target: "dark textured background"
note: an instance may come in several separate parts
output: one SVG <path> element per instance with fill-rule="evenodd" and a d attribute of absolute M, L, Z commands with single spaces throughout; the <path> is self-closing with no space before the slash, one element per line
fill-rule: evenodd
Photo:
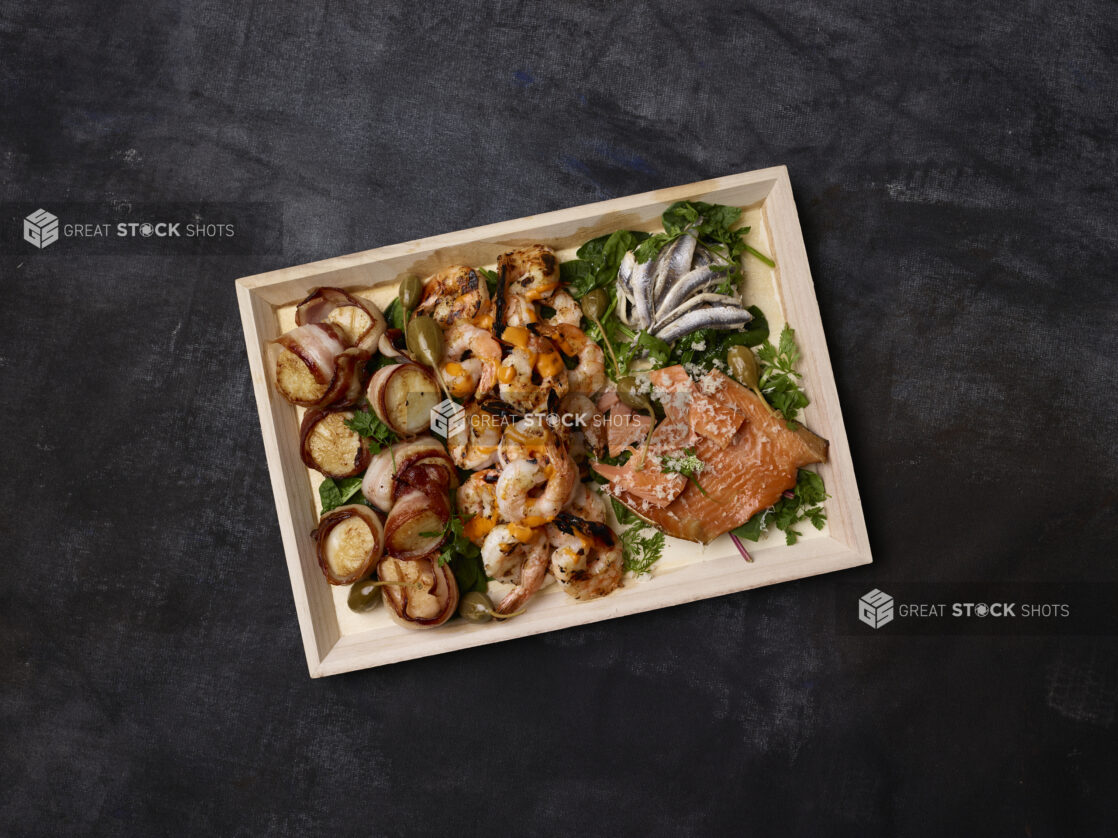
<path fill-rule="evenodd" d="M 469 834 L 1112 835 L 1116 824 L 1118 653 L 1114 638 L 848 637 L 836 633 L 831 612 L 844 582 L 1115 580 L 1118 407 L 1116 148 L 1118 27 L 1113 3 L 799 3 L 485 4 L 392 4 L 9 2 L 0 7 L 0 169 L 4 201 L 265 200 L 284 205 L 283 255 L 246 257 L 93 257 L 33 249 L 1 263 L 0 700 L 0 834 Z M 790 166 L 877 562 L 867 568 L 499 645 L 313 682 L 307 676 L 267 477 L 232 286 L 235 277 L 440 232 L 780 163 Z"/>

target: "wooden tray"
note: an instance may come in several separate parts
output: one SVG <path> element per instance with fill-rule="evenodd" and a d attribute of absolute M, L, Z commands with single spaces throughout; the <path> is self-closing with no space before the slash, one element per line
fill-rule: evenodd
<path fill-rule="evenodd" d="M 775 167 L 499 223 L 238 279 L 237 292 L 270 476 L 308 667 L 314 678 L 593 622 L 869 563 L 871 553 L 826 344 L 786 167 Z M 397 626 L 379 609 L 371 615 L 352 615 L 345 607 L 344 591 L 327 584 L 318 566 L 310 534 L 317 524 L 317 476 L 303 466 L 298 451 L 299 412 L 277 395 L 270 381 L 268 342 L 292 326 L 292 306 L 317 285 L 367 291 L 376 299 L 392 299 L 398 278 L 411 273 L 425 276 L 448 264 L 491 265 L 502 251 L 539 242 L 554 247 L 564 258 L 586 240 L 618 229 L 657 230 L 663 209 L 677 200 L 697 200 L 746 207 L 751 244 L 772 255 L 778 267 L 770 269 L 747 257 L 747 302 L 759 304 L 769 319 L 774 337 L 785 320 L 794 326 L 803 356 L 800 367 L 811 403 L 804 413 L 804 424 L 830 441 L 830 462 L 818 467 L 831 497 L 826 504 L 828 527 L 820 533 L 805 523 L 801 542 L 787 547 L 780 532 L 751 547 L 754 563 L 745 563 L 726 536 L 706 547 L 672 540 L 653 577 L 627 578 L 624 587 L 602 599 L 580 604 L 552 586 L 536 595 L 527 613 L 509 622 L 474 625 L 458 619 L 434 630 L 412 631 Z"/>

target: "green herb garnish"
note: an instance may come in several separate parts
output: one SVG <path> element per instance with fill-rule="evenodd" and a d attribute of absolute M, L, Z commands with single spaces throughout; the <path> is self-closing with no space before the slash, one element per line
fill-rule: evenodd
<path fill-rule="evenodd" d="M 598 288 L 606 289 L 614 298 L 616 292 L 615 282 L 620 264 L 626 252 L 633 249 L 650 235 L 646 233 L 626 230 L 621 230 L 590 240 L 578 249 L 575 260 L 562 263 L 560 267 L 561 278 L 567 290 L 576 300 Z"/>
<path fill-rule="evenodd" d="M 731 228 L 741 219 L 742 208 L 723 205 L 681 201 L 672 205 L 663 213 L 662 220 L 665 232 L 656 234 L 643 241 L 634 252 L 638 261 L 643 263 L 656 256 L 663 247 L 688 232 L 692 233 L 713 253 L 722 259 L 728 270 L 728 276 L 735 276 L 740 279 L 740 257 L 747 252 L 774 268 L 776 264 L 767 256 L 745 243 L 744 238 L 750 231 L 750 227 Z"/>
<path fill-rule="evenodd" d="M 786 324 L 782 330 L 776 347 L 766 340 L 756 351 L 762 368 L 759 384 L 760 389 L 769 403 L 782 414 L 790 430 L 796 430 L 799 426 L 795 420 L 798 412 L 809 404 L 809 399 L 800 387 L 801 374 L 794 369 L 801 356 L 795 341 L 794 330 Z"/>
<path fill-rule="evenodd" d="M 461 593 L 466 593 L 471 591 L 486 592 L 488 580 L 481 556 L 480 548 L 463 535 L 464 524 L 469 518 L 463 519 L 458 514 L 454 495 L 452 491 L 451 502 L 452 515 L 441 533 L 420 533 L 426 537 L 448 534 L 450 537 L 439 554 L 438 565 L 443 566 L 449 563 L 457 581 Z"/>
<path fill-rule="evenodd" d="M 665 455 L 661 460 L 661 473 L 677 473 L 684 476 L 693 483 L 704 496 L 710 497 L 698 481 L 697 476 L 705 466 L 704 462 L 697 456 L 693 448 L 686 448 L 680 453 Z"/>
<path fill-rule="evenodd" d="M 638 573 L 647 573 L 655 563 L 661 559 L 665 543 L 664 533 L 659 531 L 642 521 L 615 498 L 610 498 L 618 523 L 626 527 L 619 535 L 623 550 L 624 570 Z"/>
<path fill-rule="evenodd" d="M 665 541 L 664 533 L 654 529 L 616 499 L 611 497 L 611 504 L 619 524 L 626 528 L 619 535 L 623 550 L 624 564 L 625 570 L 637 573 L 647 573 L 655 563 L 661 559 Z"/>
<path fill-rule="evenodd" d="M 486 281 L 490 297 L 495 296 L 497 292 L 499 283 L 499 276 L 497 272 L 479 267 L 478 271 Z"/>
<path fill-rule="evenodd" d="M 770 526 L 785 532 L 787 545 L 795 544 L 801 533 L 793 527 L 806 519 L 818 530 L 822 529 L 826 520 L 826 514 L 822 504 L 829 496 L 826 492 L 822 478 L 814 472 L 802 469 L 798 472 L 796 485 L 790 498 L 784 497 L 771 507 L 756 514 L 748 522 L 732 531 L 734 535 L 756 542 Z"/>
<path fill-rule="evenodd" d="M 648 355 L 657 365 L 663 365 L 667 363 L 670 357 L 672 350 L 671 345 L 660 339 L 645 331 L 641 331 L 638 335 L 635 341 L 635 345 L 648 351 Z"/>
<path fill-rule="evenodd" d="M 370 440 L 370 449 L 374 454 L 380 452 L 382 448 L 398 441 L 398 436 L 370 410 L 365 409 L 355 413 L 353 417 L 344 421 L 346 427 L 364 437 Z"/>
<path fill-rule="evenodd" d="M 464 535 L 464 525 L 469 518 L 464 519 L 457 513 L 456 494 L 452 489 L 449 499 L 452 512 L 444 527 L 438 532 L 419 532 L 420 537 L 448 537 L 439 555 L 438 561 L 439 567 L 449 563 L 462 593 L 477 591 L 484 593 L 487 589 L 488 578 L 485 572 L 479 548 Z"/>

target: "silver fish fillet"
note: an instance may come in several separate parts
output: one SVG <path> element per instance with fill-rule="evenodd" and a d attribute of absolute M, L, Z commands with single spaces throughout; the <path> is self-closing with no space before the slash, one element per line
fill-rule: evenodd
<path fill-rule="evenodd" d="M 687 334 L 702 328 L 731 329 L 748 323 L 754 318 L 749 312 L 741 308 L 726 306 L 718 306 L 689 311 L 653 334 L 666 342 L 671 343 Z"/>
<path fill-rule="evenodd" d="M 633 301 L 629 293 L 628 289 L 623 287 L 619 284 L 618 289 L 616 311 L 621 322 L 627 326 L 632 326 L 633 306 Z"/>
<path fill-rule="evenodd" d="M 658 269 L 663 257 L 663 250 L 658 257 L 647 262 L 635 264 L 630 275 L 630 287 L 634 303 L 635 317 L 639 328 L 646 329 L 651 324 L 652 316 L 652 293 L 653 285 Z"/>
<path fill-rule="evenodd" d="M 693 234 L 687 233 L 674 241 L 661 253 L 660 264 L 657 269 L 651 300 L 654 308 L 658 308 L 661 300 L 669 287 L 690 270 L 697 243 L 697 239 Z"/>
<path fill-rule="evenodd" d="M 712 264 L 716 261 L 716 257 L 706 246 L 701 243 L 697 245 L 691 267 L 693 269 L 703 267 Z"/>
<path fill-rule="evenodd" d="M 709 266 L 702 266 L 691 271 L 682 276 L 676 283 L 669 288 L 657 306 L 658 311 L 670 311 L 675 308 L 692 294 L 709 285 L 714 284 L 722 280 L 726 274 L 715 271 Z"/>
<path fill-rule="evenodd" d="M 633 251 L 627 251 L 622 260 L 619 267 L 617 279 L 619 288 L 625 290 L 631 295 L 631 286 L 630 282 L 633 269 L 637 264 Z"/>
<path fill-rule="evenodd" d="M 652 326 L 652 331 L 656 332 L 680 317 L 687 312 L 705 305 L 741 308 L 742 304 L 739 298 L 732 296 L 713 293 L 705 293 L 696 295 L 686 300 L 673 310 L 667 311 L 662 309 L 657 313 L 657 317 Z"/>

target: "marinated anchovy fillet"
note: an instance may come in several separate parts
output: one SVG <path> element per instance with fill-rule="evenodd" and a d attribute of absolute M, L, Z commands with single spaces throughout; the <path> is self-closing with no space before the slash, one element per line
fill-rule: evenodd
<path fill-rule="evenodd" d="M 661 314 L 652 326 L 652 333 L 656 334 L 670 323 L 689 311 L 705 306 L 723 306 L 733 308 L 741 308 L 740 299 L 731 296 L 712 293 L 696 294 L 678 305 L 678 307 L 668 310 L 663 309 Z"/>
<path fill-rule="evenodd" d="M 655 286 L 652 297 L 653 309 L 658 308 L 667 290 L 691 269 L 692 261 L 697 243 L 697 239 L 692 234 L 686 234 L 667 247 L 666 252 L 661 258 L 656 277 Z"/>
<path fill-rule="evenodd" d="M 693 269 L 683 276 L 665 293 L 660 306 L 661 310 L 672 310 L 693 293 L 719 282 L 725 276 L 715 271 L 708 265 L 704 265 Z"/>
<path fill-rule="evenodd" d="M 753 318 L 751 313 L 743 309 L 731 306 L 719 306 L 689 311 L 663 328 L 654 335 L 669 344 L 685 335 L 703 328 L 722 329 L 730 329 L 749 323 Z"/>

